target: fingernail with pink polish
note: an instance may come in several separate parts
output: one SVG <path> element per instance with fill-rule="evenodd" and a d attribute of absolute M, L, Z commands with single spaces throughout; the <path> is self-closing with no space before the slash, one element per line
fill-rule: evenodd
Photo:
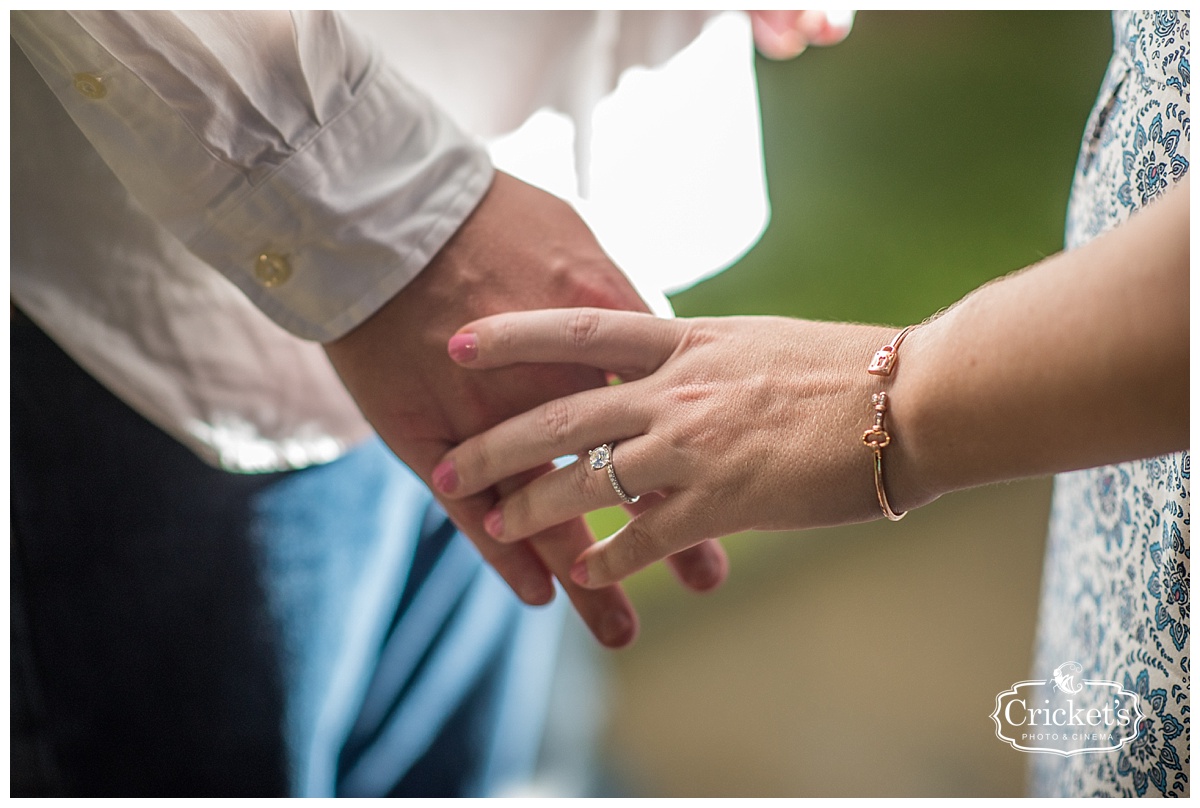
<path fill-rule="evenodd" d="M 498 510 L 492 510 L 484 516 L 483 523 L 486 531 L 494 538 L 500 538 L 503 533 L 504 525 L 503 514 Z"/>
<path fill-rule="evenodd" d="M 439 492 L 447 494 L 453 493 L 459 486 L 459 479 L 453 461 L 447 460 L 436 466 L 431 475 L 435 487 Z"/>
<path fill-rule="evenodd" d="M 573 565 L 570 571 L 570 576 L 574 582 L 582 586 L 586 586 L 589 581 L 589 576 L 587 566 L 585 562 L 580 560 Z"/>
<path fill-rule="evenodd" d="M 451 337 L 448 343 L 448 351 L 451 358 L 458 362 L 463 363 L 475 360 L 478 354 L 478 344 L 477 335 L 472 333 L 458 334 Z"/>

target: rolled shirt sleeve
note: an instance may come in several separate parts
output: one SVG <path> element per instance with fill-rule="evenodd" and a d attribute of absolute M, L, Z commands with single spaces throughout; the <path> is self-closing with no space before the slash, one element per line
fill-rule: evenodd
<path fill-rule="evenodd" d="M 398 75 L 334 12 L 54 12 L 12 12 L 11 35 L 87 138 L 146 213 L 168 229 L 197 256 L 227 277 L 276 323 L 299 337 L 325 342 L 338 338 L 370 316 L 419 272 L 453 234 L 487 191 L 494 173 L 485 151 L 456 127 L 448 117 Z"/>

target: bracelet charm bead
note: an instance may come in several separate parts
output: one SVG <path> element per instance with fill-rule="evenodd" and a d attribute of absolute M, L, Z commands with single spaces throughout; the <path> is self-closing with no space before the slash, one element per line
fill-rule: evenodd
<path fill-rule="evenodd" d="M 897 360 L 900 345 L 907 335 L 915 326 L 908 326 L 901 331 L 891 341 L 876 352 L 867 370 L 871 375 L 890 376 Z"/>

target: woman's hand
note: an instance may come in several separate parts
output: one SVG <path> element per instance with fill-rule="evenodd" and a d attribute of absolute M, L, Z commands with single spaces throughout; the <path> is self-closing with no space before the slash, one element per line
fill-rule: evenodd
<path fill-rule="evenodd" d="M 595 544 L 581 555 L 570 574 L 580 583 L 593 588 L 615 582 L 657 560 L 703 541 L 749 529 L 788 529 L 861 521 L 881 516 L 874 488 L 871 453 L 860 440 L 872 419 L 871 395 L 886 384 L 865 371 L 875 351 L 894 335 L 894 329 L 759 317 L 665 320 L 649 315 L 593 309 L 562 309 L 497 315 L 468 324 L 450 342 L 450 354 L 461 366 L 482 370 L 518 363 L 573 363 L 602 368 L 625 382 L 560 398 L 502 423 L 449 452 L 432 476 L 443 495 L 462 498 L 559 457 L 578 453 L 584 460 L 542 475 L 502 499 L 483 521 L 490 534 L 504 542 L 521 540 L 587 512 L 622 503 L 605 470 L 592 469 L 586 451 L 608 442 L 619 484 L 629 496 L 640 496 L 631 522 L 607 540 Z"/>
<path fill-rule="evenodd" d="M 1115 463 L 1187 448 L 1189 419 L 1189 321 L 1190 181 L 1186 179 L 1106 235 L 979 289 L 905 339 L 894 375 L 884 380 L 865 372 L 873 354 L 896 334 L 888 328 L 759 317 L 659 321 L 650 315 L 590 309 L 548 310 L 499 315 L 475 321 L 450 339 L 450 355 L 463 367 L 485 369 L 516 363 L 573 363 L 601 368 L 622 377 L 624 384 L 587 390 L 540 406 L 469 440 L 447 454 L 432 474 L 434 484 L 447 498 L 461 498 L 559 457 L 614 443 L 613 462 L 620 484 L 629 495 L 643 495 L 628 526 L 584 551 L 569 574 L 591 588 L 606 585 L 676 550 L 748 528 L 800 528 L 878 518 L 871 454 L 860 438 L 871 422 L 871 393 L 889 391 L 885 482 L 892 509 L 903 512 L 946 492 L 986 483 Z M 620 500 L 606 473 L 577 462 L 512 490 L 483 519 L 485 530 L 507 543 Z"/>

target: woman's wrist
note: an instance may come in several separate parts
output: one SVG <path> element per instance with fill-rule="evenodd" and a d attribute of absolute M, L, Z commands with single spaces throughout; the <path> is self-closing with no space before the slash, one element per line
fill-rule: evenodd
<path fill-rule="evenodd" d="M 890 381 L 885 388 L 888 394 L 888 431 L 892 439 L 886 451 L 885 468 L 885 484 L 890 505 L 895 512 L 905 512 L 929 503 L 948 490 L 938 475 L 939 462 L 934 449 L 939 443 L 931 438 L 937 428 L 935 411 L 937 354 L 942 337 L 942 320 L 937 320 L 915 328 L 907 334 L 901 346 Z"/>

